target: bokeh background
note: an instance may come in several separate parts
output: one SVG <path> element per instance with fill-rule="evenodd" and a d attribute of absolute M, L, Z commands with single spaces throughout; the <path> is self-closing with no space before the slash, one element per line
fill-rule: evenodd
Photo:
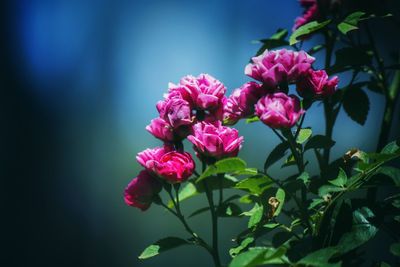
<path fill-rule="evenodd" d="M 202 249 L 194 247 L 184 247 L 143 262 L 136 258 L 147 245 L 165 236 L 186 236 L 180 224 L 160 207 L 154 205 L 146 212 L 125 206 L 122 195 L 124 187 L 141 170 L 134 156 L 145 148 L 160 145 L 144 128 L 156 114 L 155 104 L 167 90 L 168 82 L 178 82 L 183 75 L 209 73 L 223 82 L 230 92 L 250 79 L 244 75 L 244 67 L 260 46 L 251 42 L 271 35 L 279 28 L 291 29 L 294 20 L 302 11 L 297 1 L 236 0 L 170 1 L 158 0 L 144 1 L 76 1 L 72 0 L 50 1 L 15 1 L 3 3 L 5 33 L 2 40 L 2 96 L 2 123 L 5 128 L 2 132 L 2 208 L 8 216 L 2 216 L 3 232 L 1 239 L 8 249 L 1 251 L 1 266 L 211 266 L 211 259 Z M 375 150 L 383 107 L 382 96 L 368 92 L 371 100 L 370 113 L 364 128 L 349 119 L 342 110 L 333 136 L 338 144 L 332 152 L 337 158 L 353 146 L 368 151 Z M 245 138 L 245 143 L 240 155 L 256 168 L 262 166 L 265 157 L 277 143 L 277 139 L 269 129 L 259 123 L 247 125 L 240 123 L 236 126 Z M 231 238 L 246 226 L 245 220 L 223 219 L 224 227 L 221 234 L 223 252 L 232 246 Z M 312 126 L 315 132 L 322 133 L 324 128 L 322 106 L 315 106 L 308 114 L 304 126 Z M 191 220 L 193 227 L 207 238 L 209 234 L 209 216 L 203 215 Z M 200 196 L 186 202 L 184 211 L 188 213 L 205 204 L 205 196 Z M 398 46 L 397 39 L 376 30 L 380 45 Z M 274 170 L 275 175 L 284 175 L 292 170 L 281 171 L 277 166 Z M 321 67 L 323 54 L 317 54 L 317 66 Z M 397 125 L 392 132 L 392 138 L 400 135 Z M 341 76 L 343 86 L 349 77 Z M 230 255 L 223 255 L 224 262 L 228 261 Z M 316 37 L 308 46 L 319 41 Z"/>

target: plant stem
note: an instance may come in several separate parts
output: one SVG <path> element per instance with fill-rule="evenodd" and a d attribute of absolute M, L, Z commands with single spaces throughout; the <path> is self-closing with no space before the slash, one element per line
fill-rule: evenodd
<path fill-rule="evenodd" d="M 223 179 L 225 175 L 223 172 L 222 174 L 218 174 L 219 190 L 219 200 L 218 207 L 219 209 L 223 202 Z"/>
<path fill-rule="evenodd" d="M 215 207 L 213 197 L 213 193 L 210 189 L 208 185 L 206 180 L 204 180 L 203 183 L 205 189 L 206 195 L 210 208 L 211 217 L 212 225 L 212 248 L 213 252 L 212 254 L 215 266 L 220 267 L 221 263 L 219 255 L 218 236 L 218 218 Z M 203 173 L 206 165 L 203 161 Z"/>

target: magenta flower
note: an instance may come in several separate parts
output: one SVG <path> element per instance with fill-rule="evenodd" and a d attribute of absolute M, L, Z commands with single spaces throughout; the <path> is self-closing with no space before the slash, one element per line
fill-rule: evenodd
<path fill-rule="evenodd" d="M 303 97 L 311 97 L 315 99 L 322 99 L 330 96 L 334 94 L 336 90 L 339 80 L 337 76 L 335 76 L 329 80 L 327 73 L 323 70 L 319 70 L 315 71 L 311 69 L 308 73 L 308 75 L 299 80 L 296 84 L 296 89 L 299 95 Z"/>
<path fill-rule="evenodd" d="M 197 123 L 193 127 L 193 134 L 188 136 L 188 140 L 193 144 L 197 155 L 201 160 L 205 160 L 208 162 L 212 162 L 224 158 L 237 156 L 240 149 L 243 141 L 243 137 L 239 137 L 238 132 L 236 129 L 224 126 L 222 126 L 220 121 L 214 123 L 202 122 Z"/>
<path fill-rule="evenodd" d="M 169 95 L 175 97 L 178 92 L 182 99 L 186 100 L 190 105 L 192 110 L 196 110 L 196 117 L 200 120 L 221 120 L 223 115 L 222 108 L 225 97 L 226 88 L 222 83 L 210 75 L 206 74 L 201 74 L 197 77 L 191 76 L 191 75 L 183 77 L 178 85 L 170 84 L 169 89 Z"/>
<path fill-rule="evenodd" d="M 168 122 L 172 127 L 172 128 L 176 129 L 181 126 L 187 125 L 191 125 L 193 121 L 192 122 L 191 108 L 188 102 L 180 97 L 178 94 L 174 97 L 168 97 L 164 100 L 157 103 L 157 109 L 161 118 Z"/>
<path fill-rule="evenodd" d="M 151 120 L 151 122 L 147 127 L 146 125 L 146 130 L 152 134 L 155 137 L 165 142 L 173 142 L 175 139 L 175 135 L 172 126 L 162 118 L 158 118 Z"/>
<path fill-rule="evenodd" d="M 245 69 L 245 74 L 264 83 L 265 86 L 275 87 L 281 84 L 288 84 L 293 83 L 303 75 L 311 68 L 311 64 L 316 60 L 304 51 L 295 52 L 297 51 L 282 49 L 281 50 L 271 51 L 266 50 L 262 55 L 252 58 L 252 63 L 248 64 Z"/>
<path fill-rule="evenodd" d="M 320 15 L 319 12 L 318 7 L 318 3 L 317 5 L 316 0 L 314 4 L 307 5 L 303 5 L 308 8 L 305 11 L 302 16 L 296 18 L 295 21 L 292 31 L 294 31 L 300 27 L 310 22 L 318 19 Z"/>
<path fill-rule="evenodd" d="M 153 149 L 147 149 L 139 153 L 136 157 L 139 163 L 149 171 L 153 173 L 159 177 L 171 183 L 178 183 L 186 181 L 193 173 L 195 168 L 195 163 L 192 157 L 189 153 L 185 152 L 180 152 L 172 150 L 172 147 L 166 146 L 162 147 L 158 147 Z"/>
<path fill-rule="evenodd" d="M 266 93 L 261 86 L 261 85 L 255 82 L 248 82 L 243 85 L 239 88 L 234 90 L 231 96 L 229 97 L 224 105 L 224 123 L 231 125 L 235 124 L 239 119 L 244 118 L 250 116 L 254 114 L 254 106 L 261 96 Z"/>
<path fill-rule="evenodd" d="M 300 101 L 296 96 L 292 95 L 289 96 L 283 93 L 279 92 L 277 93 L 269 94 L 259 100 L 256 105 L 256 113 L 262 122 L 272 128 L 277 129 L 286 128 L 290 128 L 296 124 L 300 117 L 305 111 L 300 107 Z"/>
<path fill-rule="evenodd" d="M 127 205 L 139 208 L 143 211 L 147 210 L 150 206 L 152 202 L 154 196 L 156 196 L 161 190 L 161 185 L 159 181 L 155 178 L 150 175 L 146 170 L 142 170 L 137 177 L 132 180 L 125 189 L 124 194 L 124 200 Z"/>

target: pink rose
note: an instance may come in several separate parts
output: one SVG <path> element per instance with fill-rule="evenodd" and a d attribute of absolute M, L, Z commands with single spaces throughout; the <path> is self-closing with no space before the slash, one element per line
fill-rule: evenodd
<path fill-rule="evenodd" d="M 282 49 L 281 50 L 271 51 L 266 50 L 263 54 L 252 58 L 252 63 L 248 64 L 245 69 L 245 74 L 264 83 L 265 86 L 275 87 L 281 84 L 288 84 L 296 82 L 297 79 L 306 73 L 311 68 L 311 64 L 316 60 L 304 51 L 295 52 L 297 51 Z"/>
<path fill-rule="evenodd" d="M 256 105 L 256 113 L 257 115 L 263 123 L 275 129 L 286 128 L 290 128 L 295 125 L 300 117 L 304 112 L 304 110 L 300 108 L 300 101 L 296 96 L 292 95 L 289 96 L 283 93 L 279 92 L 277 93 L 269 94 L 259 100 Z"/>
<path fill-rule="evenodd" d="M 188 136 L 188 140 L 193 143 L 196 153 L 200 159 L 210 162 L 223 158 L 228 157 L 233 157 L 237 155 L 241 147 L 243 141 L 243 137 L 239 137 L 238 132 L 236 129 L 224 126 L 223 127 L 219 121 L 214 123 L 202 122 L 197 123 L 193 127 L 193 134 Z"/>
<path fill-rule="evenodd" d="M 239 89 L 235 89 L 224 105 L 224 123 L 231 125 L 235 124 L 239 119 L 244 118 L 250 116 L 254 114 L 254 106 L 261 96 L 265 94 L 265 93 L 261 85 L 255 82 L 249 82 L 242 85 Z"/>
<path fill-rule="evenodd" d="M 188 102 L 178 96 L 173 97 L 168 97 L 164 100 L 157 103 L 157 109 L 161 118 L 168 122 L 174 129 L 176 129 L 181 126 L 187 125 L 191 125 L 192 121 L 191 108 Z"/>
<path fill-rule="evenodd" d="M 335 76 L 329 80 L 327 73 L 323 70 L 319 70 L 315 71 L 311 69 L 308 73 L 308 75 L 299 80 L 296 84 L 296 89 L 299 95 L 303 97 L 311 97 L 315 99 L 322 99 L 330 96 L 334 94 L 336 90 L 339 80 L 337 76 Z"/>
<path fill-rule="evenodd" d="M 166 146 L 162 147 L 158 147 L 153 149 L 147 149 L 139 153 L 136 157 L 139 163 L 149 171 L 171 183 L 178 183 L 186 181 L 193 173 L 195 168 L 195 163 L 193 159 L 189 153 L 185 152 L 180 152 L 172 150 L 172 147 Z"/>
<path fill-rule="evenodd" d="M 150 206 L 152 202 L 154 196 L 156 196 L 161 190 L 161 185 L 159 181 L 155 178 L 150 175 L 146 170 L 142 170 L 137 177 L 132 180 L 125 189 L 124 194 L 124 200 L 127 205 L 139 208 L 143 211 L 147 210 Z"/>
<path fill-rule="evenodd" d="M 198 120 L 221 120 L 222 118 L 223 112 L 221 112 L 226 90 L 225 86 L 219 81 L 210 75 L 206 74 L 201 74 L 197 77 L 191 76 L 191 75 L 183 77 L 178 85 L 170 84 L 169 89 L 169 95 L 166 97 L 175 97 L 178 92 L 182 98 L 188 102 L 191 107 L 191 109 L 196 111 L 195 114 Z"/>
<path fill-rule="evenodd" d="M 163 119 L 161 118 L 157 118 L 150 121 L 152 122 L 147 126 L 146 125 L 146 130 L 149 132 L 155 137 L 165 142 L 173 142 L 175 139 L 175 137 L 173 129 L 171 125 Z"/>
<path fill-rule="evenodd" d="M 305 11 L 302 16 L 296 18 L 295 21 L 292 31 L 294 31 L 300 27 L 310 22 L 318 19 L 320 15 L 319 12 L 317 3 L 313 3 L 315 4 L 310 5 Z"/>

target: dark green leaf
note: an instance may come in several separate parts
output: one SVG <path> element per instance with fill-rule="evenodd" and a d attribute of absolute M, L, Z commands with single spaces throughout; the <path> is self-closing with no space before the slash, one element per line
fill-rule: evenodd
<path fill-rule="evenodd" d="M 290 261 L 287 258 L 284 254 L 286 253 L 286 248 L 280 247 L 276 249 L 271 247 L 270 248 L 264 247 L 254 247 L 249 250 L 238 255 L 233 259 L 229 265 L 229 267 L 253 267 L 268 264 L 284 264 Z"/>
<path fill-rule="evenodd" d="M 310 55 L 312 55 L 323 49 L 325 46 L 323 45 L 317 45 L 313 47 L 309 50 L 306 52 Z"/>
<path fill-rule="evenodd" d="M 358 23 L 361 17 L 365 15 L 365 13 L 360 11 L 357 11 L 347 16 L 342 22 L 338 24 L 338 29 L 344 34 L 352 30 L 354 30 L 358 29 Z"/>
<path fill-rule="evenodd" d="M 373 237 L 374 237 L 378 230 L 375 226 L 370 223 L 368 219 L 374 216 L 371 210 L 365 207 L 353 212 L 353 224 L 351 232 L 345 233 L 340 240 L 338 246 L 337 246 L 343 254 L 348 252 L 360 246 L 365 243 Z"/>
<path fill-rule="evenodd" d="M 264 191 L 272 186 L 273 182 L 268 176 L 262 175 L 256 175 L 258 176 L 253 176 L 242 180 L 236 184 L 235 188 L 240 189 L 242 189 L 248 191 L 252 194 L 257 195 L 261 195 Z"/>
<path fill-rule="evenodd" d="M 208 166 L 207 168 L 204 172 L 196 181 L 196 183 L 208 177 L 216 174 L 225 173 L 230 173 L 243 170 L 246 169 L 246 162 L 239 158 L 235 157 L 231 158 L 229 158 L 223 159 L 218 161 L 213 165 Z"/>
<path fill-rule="evenodd" d="M 285 39 L 288 34 L 288 31 L 285 29 L 281 29 L 279 30 L 269 38 L 260 40 L 261 43 L 263 43 L 262 47 L 258 50 L 256 56 L 260 55 L 266 50 L 289 45 L 289 44 Z"/>
<path fill-rule="evenodd" d="M 292 34 L 289 39 L 289 44 L 292 45 L 297 44 L 295 43 L 299 42 L 299 37 L 313 33 L 323 28 L 330 23 L 331 20 L 327 20 L 323 22 L 313 21 L 308 23 L 300 27 L 294 32 Z"/>
<path fill-rule="evenodd" d="M 160 253 L 180 246 L 183 245 L 192 244 L 187 241 L 183 239 L 175 237 L 168 237 L 162 239 L 151 245 L 144 250 L 139 257 L 139 259 L 145 259 L 156 256 Z"/>
<path fill-rule="evenodd" d="M 309 184 L 310 180 L 310 175 L 306 172 L 304 172 L 300 174 L 297 178 L 297 180 L 299 180 L 303 181 L 303 183 L 307 186 Z"/>
<path fill-rule="evenodd" d="M 392 154 L 396 153 L 400 151 L 400 148 L 396 141 L 392 141 L 394 142 L 391 142 L 384 147 L 381 151 L 382 154 Z"/>
<path fill-rule="evenodd" d="M 314 136 L 313 136 L 309 139 L 304 148 L 305 151 L 310 149 L 327 148 L 328 148 L 332 147 L 335 143 L 336 142 L 327 137 L 322 135 L 316 135 Z"/>
<path fill-rule="evenodd" d="M 319 188 L 318 193 L 319 196 L 322 197 L 326 196 L 328 194 L 336 192 L 340 192 L 345 190 L 344 188 L 331 185 L 324 185 Z"/>
<path fill-rule="evenodd" d="M 344 170 L 341 168 L 340 167 L 339 172 L 337 178 L 333 180 L 327 181 L 330 183 L 336 186 L 344 188 L 346 184 L 348 179 L 346 174 Z"/>
<path fill-rule="evenodd" d="M 242 214 L 242 210 L 241 209 L 237 204 L 229 202 L 225 202 L 225 203 L 218 207 L 218 215 L 221 217 L 237 217 L 241 215 Z"/>
<path fill-rule="evenodd" d="M 313 199 L 308 208 L 310 210 L 314 209 L 316 207 L 325 202 L 323 199 Z"/>
<path fill-rule="evenodd" d="M 205 207 L 201 208 L 195 211 L 188 216 L 188 218 L 190 218 L 205 212 L 211 209 L 209 208 L 211 207 Z"/>
<path fill-rule="evenodd" d="M 359 69 L 363 66 L 370 64 L 372 59 L 372 53 L 368 47 L 362 46 L 356 47 L 347 47 L 339 49 L 335 52 L 335 62 L 333 66 L 326 71 L 330 74 L 332 74 L 346 71 L 354 68 Z"/>
<path fill-rule="evenodd" d="M 282 158 L 286 155 L 286 151 L 289 149 L 289 145 L 288 142 L 285 142 L 278 144 L 272 151 L 267 158 L 264 165 L 264 169 L 266 170 L 273 164 Z"/>
<path fill-rule="evenodd" d="M 296 140 L 297 143 L 302 144 L 310 138 L 312 134 L 312 132 L 311 128 L 302 128 L 299 132 L 299 133 Z"/>
<path fill-rule="evenodd" d="M 254 240 L 254 238 L 252 237 L 248 237 L 243 240 L 242 241 L 238 247 L 232 248 L 229 250 L 229 254 L 233 257 L 234 257 L 239 254 L 242 250 L 246 249 Z"/>
<path fill-rule="evenodd" d="M 400 257 L 400 242 L 396 243 L 393 243 L 390 247 L 390 252 L 394 255 Z"/>
<path fill-rule="evenodd" d="M 362 90 L 358 88 L 352 88 L 354 89 L 346 90 L 343 97 L 343 105 L 344 109 L 350 118 L 361 125 L 364 125 L 365 121 L 366 121 L 369 110 L 370 102 L 369 104 L 369 99 L 366 93 Z"/>
<path fill-rule="evenodd" d="M 379 173 L 383 174 L 391 178 L 394 183 L 396 186 L 400 186 L 400 169 L 388 166 L 383 166 L 379 168 Z"/>
<path fill-rule="evenodd" d="M 313 252 L 304 257 L 297 262 L 297 264 L 301 265 L 317 267 L 337 267 L 341 266 L 341 262 L 335 263 L 329 263 L 329 261 L 333 256 L 338 255 L 338 248 L 334 247 L 328 247 Z"/>

